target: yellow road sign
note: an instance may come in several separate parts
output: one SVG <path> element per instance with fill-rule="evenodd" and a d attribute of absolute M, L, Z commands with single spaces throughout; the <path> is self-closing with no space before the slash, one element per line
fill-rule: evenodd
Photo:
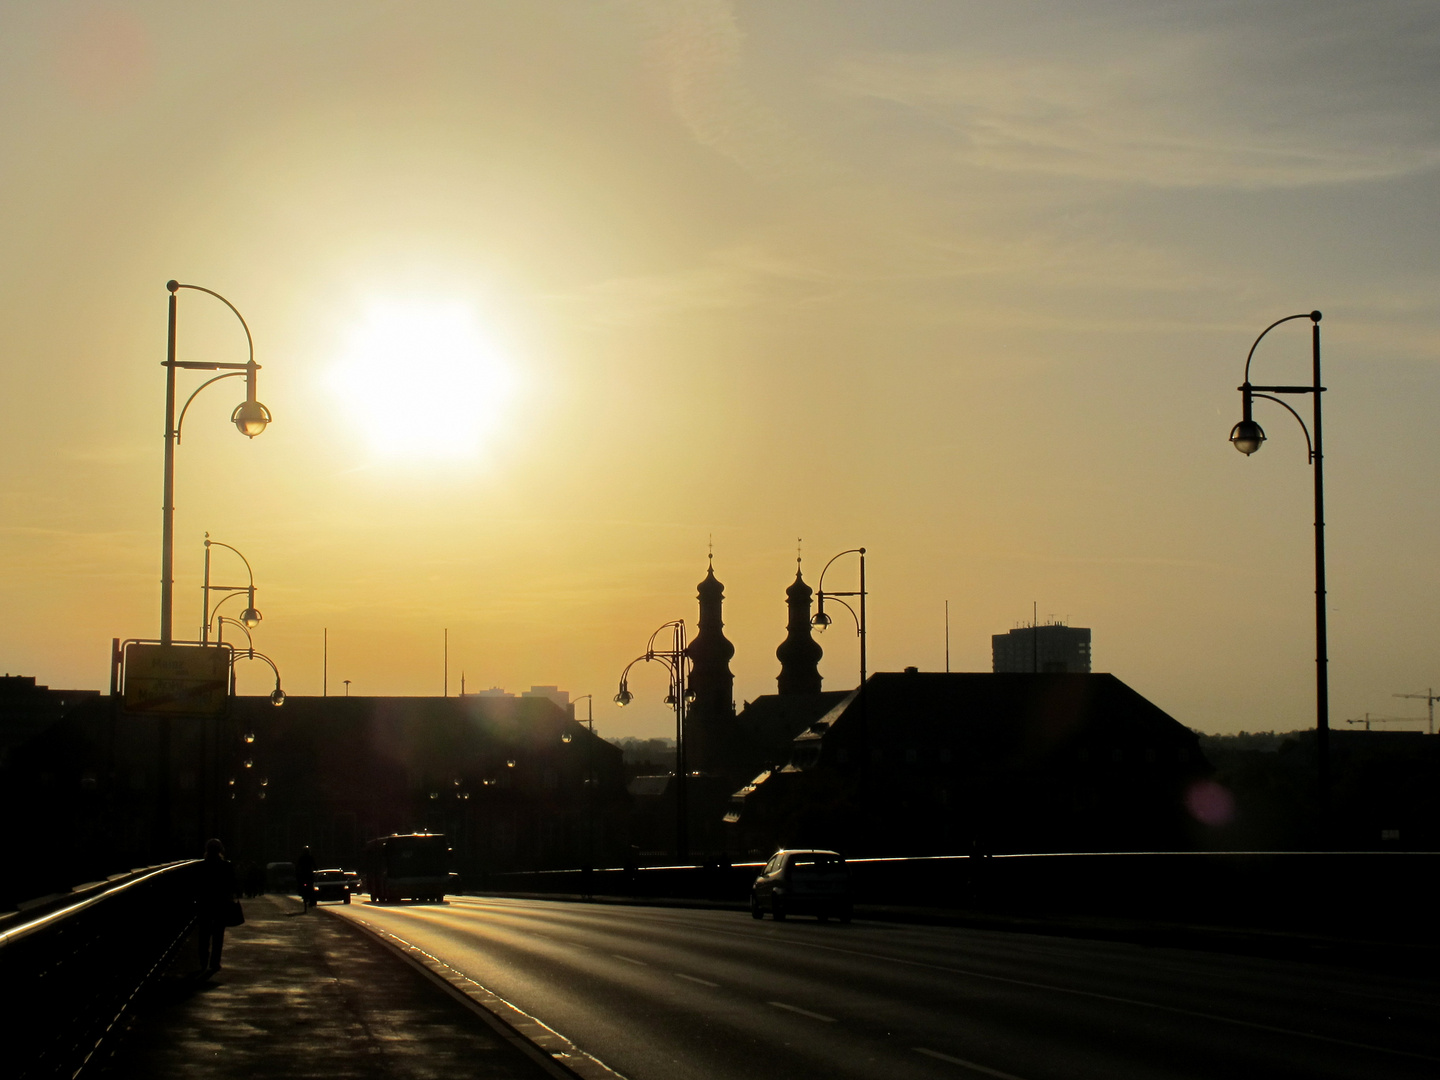
<path fill-rule="evenodd" d="M 228 645 L 171 644 L 165 645 L 130 642 L 125 645 L 123 701 L 126 713 L 196 717 L 217 717 L 225 712 L 232 652 Z"/>

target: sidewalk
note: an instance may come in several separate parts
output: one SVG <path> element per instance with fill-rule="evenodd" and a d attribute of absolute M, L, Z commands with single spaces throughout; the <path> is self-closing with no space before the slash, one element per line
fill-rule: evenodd
<path fill-rule="evenodd" d="M 100 1074 L 124 1080 L 298 1078 L 413 1078 L 539 1080 L 561 1074 L 535 1061 L 517 1044 L 381 944 L 320 910 L 301 914 L 298 899 L 264 896 L 245 901 L 246 924 L 227 931 L 221 971 L 207 980 L 197 977 L 197 944 L 189 940 L 140 1007 L 116 1053 Z"/>

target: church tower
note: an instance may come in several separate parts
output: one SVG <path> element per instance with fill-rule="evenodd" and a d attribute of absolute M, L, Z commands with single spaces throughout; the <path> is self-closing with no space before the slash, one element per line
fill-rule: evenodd
<path fill-rule="evenodd" d="M 795 580 L 786 591 L 788 610 L 787 637 L 777 649 L 776 654 L 781 663 L 781 670 L 777 680 L 779 695 L 821 693 L 822 677 L 818 671 L 818 664 L 823 654 L 821 645 L 813 639 L 811 631 L 811 600 L 814 592 L 803 580 L 797 558 L 797 571 Z"/>
<path fill-rule="evenodd" d="M 693 699 L 689 706 L 685 728 L 687 769 L 702 771 L 724 771 L 728 741 L 734 737 L 734 679 L 729 663 L 735 652 L 734 645 L 724 636 L 722 614 L 724 586 L 713 574 L 713 555 L 706 577 L 698 586 L 699 615 L 696 635 L 685 650 L 692 664 L 688 683 Z"/>

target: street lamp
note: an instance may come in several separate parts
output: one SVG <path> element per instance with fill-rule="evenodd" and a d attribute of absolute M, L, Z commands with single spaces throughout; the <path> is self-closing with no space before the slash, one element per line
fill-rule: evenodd
<path fill-rule="evenodd" d="M 247 324 L 236 308 L 224 297 L 210 289 L 172 280 L 166 283 L 169 293 L 166 374 L 166 401 L 162 533 L 162 567 L 160 640 L 165 646 L 172 643 L 173 541 L 174 505 L 174 450 L 180 442 L 184 416 L 196 396 L 209 385 L 224 379 L 244 375 L 246 382 L 246 398 L 232 413 L 231 419 L 241 434 L 254 439 L 271 421 L 270 411 L 255 398 L 258 366 L 254 361 L 253 340 Z M 246 335 L 250 358 L 246 364 L 226 364 L 206 362 L 180 361 L 176 360 L 177 292 L 181 289 L 189 289 L 211 295 L 226 305 L 239 320 Z M 177 369 L 225 372 L 202 383 L 187 399 L 177 419 L 175 412 L 176 385 L 175 374 Z M 254 612 L 253 597 L 249 612 Z"/>
<path fill-rule="evenodd" d="M 1237 450 L 1249 457 L 1267 441 L 1264 431 L 1252 416 L 1252 401 L 1256 398 L 1272 401 L 1286 409 L 1299 422 L 1307 442 L 1308 460 L 1313 469 L 1314 494 L 1315 610 L 1316 640 L 1316 732 L 1317 762 L 1322 838 L 1328 842 L 1330 838 L 1328 675 L 1324 530 L 1322 414 L 1322 394 L 1326 388 L 1321 385 L 1320 322 L 1323 314 L 1319 310 L 1284 317 L 1271 324 L 1256 338 L 1247 356 L 1244 381 L 1238 388 L 1242 394 L 1242 419 L 1231 429 L 1230 440 Z M 1308 318 L 1312 324 L 1312 385 L 1253 385 L 1250 380 L 1250 367 L 1256 347 L 1269 331 L 1287 321 Z M 1296 395 L 1312 394 L 1312 420 L 1310 428 L 1296 411 L 1273 394 Z"/>
<path fill-rule="evenodd" d="M 282 707 L 286 700 L 286 695 L 281 686 L 281 677 L 277 666 L 272 659 L 252 648 L 245 650 L 237 650 L 233 653 L 231 662 L 232 676 L 232 694 L 233 688 L 234 664 L 242 659 L 260 660 L 269 665 L 275 676 L 275 686 L 268 698 L 273 707 Z"/>
<path fill-rule="evenodd" d="M 592 735 L 593 735 L 593 695 L 589 693 L 578 696 L 571 701 L 572 711 L 573 716 L 573 708 L 581 700 L 587 700 L 587 717 L 586 722 Z"/>
<path fill-rule="evenodd" d="M 213 612 L 234 595 L 247 595 L 247 606 L 241 613 L 239 621 L 248 629 L 253 629 L 264 618 L 255 606 L 255 587 L 253 571 L 245 556 L 231 545 L 211 540 L 207 531 L 205 535 L 204 580 L 202 588 L 204 615 L 202 625 L 202 643 L 208 643 L 208 634 Z M 247 586 L 212 585 L 210 581 L 211 549 L 212 545 L 225 548 L 235 553 L 245 565 L 249 579 Z M 209 601 L 213 591 L 227 593 L 212 608 Z"/>
<path fill-rule="evenodd" d="M 684 721 L 687 706 L 692 697 L 687 688 L 686 634 L 684 620 L 675 620 L 662 625 L 652 633 L 644 653 L 627 664 L 622 673 L 614 700 L 621 706 L 629 705 L 634 697 L 628 687 L 628 674 L 635 664 L 643 662 L 658 662 L 668 670 L 669 686 L 665 702 L 674 708 L 676 719 L 676 799 L 677 803 L 676 840 L 676 854 L 678 859 L 688 858 L 688 822 L 687 777 L 684 746 Z M 657 641 L 667 629 L 670 633 L 671 643 L 669 649 L 657 647 Z"/>
<path fill-rule="evenodd" d="M 849 610 L 856 623 L 859 647 L 860 685 L 864 685 L 867 675 L 867 660 L 866 585 L 865 564 L 866 548 L 861 548 L 845 550 L 831 558 L 822 570 L 816 594 L 818 599 L 817 611 L 810 622 L 822 632 L 834 622 L 824 609 L 826 598 L 832 599 Z M 852 591 L 825 591 L 823 587 L 826 572 L 835 561 L 847 554 L 857 554 L 859 558 L 859 589 Z M 859 597 L 859 613 L 845 601 L 842 597 Z"/>

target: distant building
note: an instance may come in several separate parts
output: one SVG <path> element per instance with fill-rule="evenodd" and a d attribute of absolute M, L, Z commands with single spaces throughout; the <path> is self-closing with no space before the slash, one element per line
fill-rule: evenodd
<path fill-rule="evenodd" d="M 724 636 L 722 612 L 725 587 L 713 574 L 713 558 L 705 577 L 697 587 L 698 610 L 697 633 L 684 650 L 691 663 L 687 685 L 691 698 L 686 714 L 684 734 L 686 768 L 691 771 L 707 773 L 723 772 L 727 766 L 727 752 L 733 743 L 735 726 L 734 679 L 729 663 L 735 652 L 734 645 Z"/>
<path fill-rule="evenodd" d="M 6 762 L 10 749 L 31 739 L 75 708 L 98 697 L 100 692 L 92 690 L 54 690 L 44 685 L 39 685 L 33 676 L 11 675 L 7 673 L 0 680 L 0 767 Z"/>
<path fill-rule="evenodd" d="M 1005 634 L 992 636 L 993 673 L 1034 673 L 1069 673 L 1086 674 L 1091 672 L 1091 629 L 1052 623 L 1043 625 L 1016 628 Z"/>
<path fill-rule="evenodd" d="M 874 673 L 860 689 L 845 693 L 793 740 L 787 764 L 774 763 L 733 793 L 726 818 L 730 850 L 761 855 L 781 846 L 823 846 L 855 855 L 1156 850 L 1188 846 L 1191 825 L 1184 799 L 1192 784 L 1210 772 L 1196 735 L 1112 675 L 1064 674 L 921 673 L 912 668 L 901 673 Z"/>
<path fill-rule="evenodd" d="M 530 690 L 522 692 L 519 696 L 523 698 L 546 698 L 562 708 L 568 711 L 570 704 L 568 691 L 564 691 L 553 685 L 542 685 L 540 686 L 532 686 Z"/>

